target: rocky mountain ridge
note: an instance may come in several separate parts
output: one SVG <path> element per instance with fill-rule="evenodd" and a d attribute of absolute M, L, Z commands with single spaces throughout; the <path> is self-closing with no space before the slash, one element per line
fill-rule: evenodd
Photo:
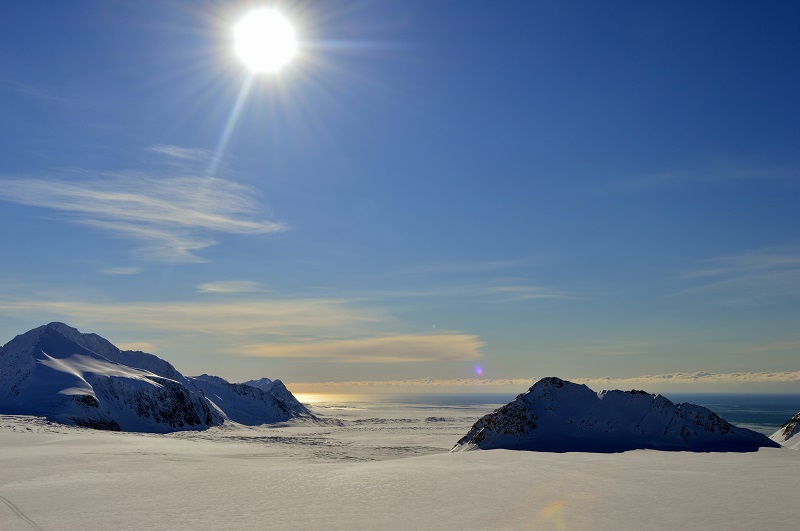
<path fill-rule="evenodd" d="M 457 442 L 452 451 L 496 448 L 556 452 L 618 452 L 636 449 L 647 449 L 697 451 L 754 451 L 761 447 L 778 445 L 764 435 L 732 425 L 707 408 L 687 403 L 675 404 L 663 396 L 635 390 L 626 392 L 618 390 L 595 392 L 586 386 L 551 377 L 542 379 L 510 403 L 479 419 L 465 436 Z"/>
<path fill-rule="evenodd" d="M 800 412 L 798 412 L 778 430 L 770 436 L 771 439 L 785 447 L 791 448 L 796 450 L 800 450 Z"/>

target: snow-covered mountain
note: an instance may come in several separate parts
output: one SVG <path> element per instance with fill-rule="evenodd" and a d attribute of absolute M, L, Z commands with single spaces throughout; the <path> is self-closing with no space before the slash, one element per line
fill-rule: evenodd
<path fill-rule="evenodd" d="M 185 377 L 168 362 L 154 355 L 136 351 L 123 351 L 96 334 L 84 334 L 62 323 L 50 323 L 16 337 L 0 349 L 0 413 L 44 416 L 58 422 L 111 430 L 157 432 L 205 428 L 222 423 L 226 418 L 232 420 L 249 419 L 248 424 L 280 421 L 310 414 L 278 380 L 273 384 L 274 390 L 266 391 L 247 386 L 236 387 L 217 377 L 205 377 L 215 383 Z M 208 399 L 199 384 L 217 389 L 214 401 Z M 250 401 L 240 397 L 250 395 Z"/>
<path fill-rule="evenodd" d="M 0 413 L 44 415 L 59 422 L 112 430 L 162 432 L 186 429 L 200 429 L 220 423 L 222 419 L 201 393 L 174 379 L 167 378 L 145 369 L 132 367 L 114 360 L 125 358 L 124 354 L 106 340 L 94 334 L 84 334 L 62 323 L 52 323 L 32 330 L 13 339 L 0 350 Z"/>
<path fill-rule="evenodd" d="M 771 439 L 785 447 L 791 448 L 796 450 L 800 450 L 800 412 L 799 412 L 783 425 L 780 429 L 770 436 Z"/>
<path fill-rule="evenodd" d="M 247 425 L 258 425 L 283 421 L 298 417 L 315 418 L 306 407 L 296 400 L 280 380 L 271 381 L 265 378 L 259 381 L 269 381 L 270 385 L 264 389 L 245 383 L 230 383 L 220 377 L 205 375 L 190 378 L 191 382 L 202 391 L 226 419 Z"/>
<path fill-rule="evenodd" d="M 589 452 L 616 452 L 639 449 L 706 451 L 754 451 L 761 447 L 780 446 L 764 435 L 746 429 L 733 426 L 708 409 L 689 403 L 675 404 L 661 395 L 654 395 L 641 391 L 604 391 L 597 393 L 586 386 L 551 377 L 539 381 L 513 401 L 477 421 L 470 430 L 454 447 L 452 451 L 501 448 L 508 449 L 562 452 L 576 451 Z"/>

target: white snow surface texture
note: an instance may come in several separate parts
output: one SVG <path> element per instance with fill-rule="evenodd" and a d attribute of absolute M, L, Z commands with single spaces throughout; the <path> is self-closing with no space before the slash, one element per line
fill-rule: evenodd
<path fill-rule="evenodd" d="M 769 438 L 785 447 L 797 450 L 800 450 L 800 412 L 796 414 Z"/>
<path fill-rule="evenodd" d="M 496 404 L 461 405 L 336 402 L 324 407 L 317 403 L 309 407 L 314 414 L 341 421 L 336 423 L 289 422 L 257 426 L 228 423 L 210 428 L 159 434 L 102 431 L 51 423 L 35 417 L 0 415 L 0 527 L 3 531 L 58 530 L 293 530 L 513 530 L 670 531 L 687 529 L 709 531 L 796 529 L 800 452 L 779 448 L 762 448 L 755 452 L 671 452 L 643 450 L 615 453 L 563 453 L 498 450 L 448 453 L 453 444 L 480 417 L 500 406 Z"/>
<path fill-rule="evenodd" d="M 549 376 L 539 381 L 513 401 L 478 420 L 471 429 L 454 447 L 452 451 L 483 449 L 504 449 L 561 452 L 620 452 L 637 449 L 648 449 L 690 451 L 755 451 L 760 447 L 776 447 L 780 445 L 764 435 L 744 428 L 735 427 L 706 408 L 688 403 L 675 404 L 663 396 L 650 394 L 643 391 L 622 391 L 618 390 L 595 392 L 588 387 Z"/>
<path fill-rule="evenodd" d="M 97 334 L 84 334 L 62 323 L 50 323 L 16 337 L 0 349 L 0 413 L 42 416 L 61 423 L 118 431 L 163 432 L 204 429 L 221 424 L 227 419 L 246 424 L 260 424 L 311 415 L 279 381 L 272 382 L 272 389 L 266 390 L 240 384 L 231 384 L 220 378 L 207 376 L 187 378 L 166 361 L 154 355 L 136 351 L 122 351 Z"/>

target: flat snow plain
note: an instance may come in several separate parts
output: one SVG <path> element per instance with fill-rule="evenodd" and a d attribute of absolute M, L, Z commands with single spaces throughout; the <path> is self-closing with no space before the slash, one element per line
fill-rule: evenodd
<path fill-rule="evenodd" d="M 518 452 L 502 450 L 447 453 L 453 445 L 490 406 L 418 408 L 395 404 L 368 406 L 337 404 L 312 407 L 313 413 L 340 421 L 318 424 L 297 422 L 270 427 L 223 426 L 205 431 L 160 435 L 103 432 L 51 424 L 33 417 L 0 416 L 0 530 L 120 529 L 426 529 L 791 529 L 797 525 L 796 508 L 800 487 L 800 451 L 767 448 L 753 453 L 706 453 L 639 451 L 611 454 Z"/>

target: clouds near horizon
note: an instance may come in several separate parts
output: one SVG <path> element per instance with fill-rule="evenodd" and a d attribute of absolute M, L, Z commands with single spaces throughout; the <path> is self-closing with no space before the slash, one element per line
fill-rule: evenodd
<path fill-rule="evenodd" d="M 93 328 L 107 327 L 124 329 L 131 332 L 187 333 L 251 338 L 273 336 L 290 339 L 321 338 L 345 338 L 370 332 L 379 324 L 388 322 L 390 318 L 386 311 L 378 307 L 363 307 L 345 299 L 297 299 L 235 300 L 195 302 L 183 301 L 99 303 L 74 300 L 0 300 L 0 315 L 32 315 L 39 319 L 46 315 L 48 319 L 62 320 L 79 327 L 89 326 Z"/>
<path fill-rule="evenodd" d="M 401 363 L 414 362 L 475 360 L 481 356 L 480 349 L 483 345 L 478 336 L 467 334 L 444 333 L 433 335 L 422 335 L 406 334 L 369 338 L 283 344 L 279 343 L 270 343 L 246 345 L 234 353 L 250 357 L 283 358 L 317 358 L 329 361 L 353 363 Z"/>
<path fill-rule="evenodd" d="M 178 338 L 185 334 L 222 338 L 218 348 L 220 354 L 245 358 L 317 359 L 323 362 L 346 363 L 397 363 L 476 360 L 481 357 L 482 341 L 478 335 L 449 331 L 425 334 L 394 332 L 399 323 L 384 309 L 378 306 L 365 306 L 362 302 L 343 299 L 264 299 L 185 302 L 157 302 L 95 303 L 76 301 L 0 301 L 0 315 L 19 315 L 46 316 L 52 320 L 62 320 L 87 331 L 105 328 L 120 330 L 127 338 L 141 335 Z"/>
<path fill-rule="evenodd" d="M 619 388 L 643 388 L 647 392 L 657 392 L 663 389 L 678 391 L 695 388 L 696 383 L 702 385 L 704 389 L 711 391 L 733 385 L 783 384 L 800 385 L 800 371 L 715 373 L 702 371 L 691 373 L 670 373 L 617 378 L 607 377 L 567 377 L 570 382 L 586 385 L 597 391 Z M 468 389 L 509 392 L 522 392 L 543 377 L 509 378 L 464 378 L 446 379 L 428 378 L 380 381 L 296 382 L 289 384 L 294 392 L 315 392 L 315 390 L 333 392 L 377 392 L 381 389 L 428 391 L 449 390 L 456 392 Z"/>

